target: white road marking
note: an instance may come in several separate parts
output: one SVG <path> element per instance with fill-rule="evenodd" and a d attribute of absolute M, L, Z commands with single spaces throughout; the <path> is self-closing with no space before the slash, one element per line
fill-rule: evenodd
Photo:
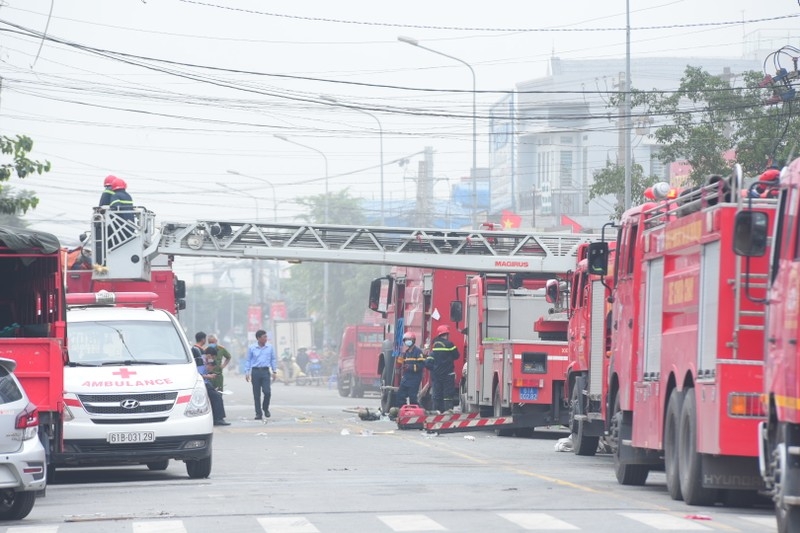
<path fill-rule="evenodd" d="M 447 531 L 445 527 L 424 515 L 413 514 L 407 515 L 379 515 L 378 518 L 393 530 L 398 532 L 407 531 Z"/>
<path fill-rule="evenodd" d="M 621 515 L 641 523 L 662 531 L 707 531 L 712 529 L 699 523 L 685 518 L 663 513 L 618 513 Z"/>
<path fill-rule="evenodd" d="M 542 513 L 498 513 L 498 515 L 526 530 L 577 530 L 580 528 L 556 518 L 550 515 Z"/>
<path fill-rule="evenodd" d="M 262 517 L 256 518 L 266 533 L 319 533 L 319 530 L 305 518 L 300 516 L 289 517 Z"/>
<path fill-rule="evenodd" d="M 136 521 L 132 523 L 132 528 L 134 533 L 187 533 L 182 521 L 178 520 L 151 520 L 147 521 Z"/>

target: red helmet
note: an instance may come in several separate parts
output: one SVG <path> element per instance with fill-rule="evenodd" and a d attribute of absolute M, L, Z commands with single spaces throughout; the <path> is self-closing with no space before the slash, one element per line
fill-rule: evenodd
<path fill-rule="evenodd" d="M 403 340 L 410 339 L 416 342 L 416 335 L 412 332 L 409 331 L 405 332 L 403 336 Z"/>
<path fill-rule="evenodd" d="M 127 188 L 127 184 L 126 183 L 123 179 L 119 178 L 115 178 L 115 179 L 112 185 L 112 189 L 115 190 L 125 189 Z"/>
<path fill-rule="evenodd" d="M 446 334 L 450 335 L 450 327 L 447 325 L 441 325 L 437 328 L 436 332 L 436 336 L 440 336 Z"/>
<path fill-rule="evenodd" d="M 104 180 L 104 187 L 109 187 L 113 185 L 114 181 L 118 179 L 116 176 L 112 175 L 108 175 Z"/>

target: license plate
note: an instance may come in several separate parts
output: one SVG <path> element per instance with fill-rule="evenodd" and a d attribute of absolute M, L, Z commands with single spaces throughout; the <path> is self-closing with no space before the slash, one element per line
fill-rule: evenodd
<path fill-rule="evenodd" d="M 534 387 L 521 387 L 520 390 L 520 400 L 534 401 L 538 399 L 538 388 Z"/>
<path fill-rule="evenodd" d="M 107 441 L 112 444 L 144 443 L 149 442 L 155 442 L 155 432 L 151 431 L 141 431 L 139 432 L 113 432 L 108 434 Z"/>

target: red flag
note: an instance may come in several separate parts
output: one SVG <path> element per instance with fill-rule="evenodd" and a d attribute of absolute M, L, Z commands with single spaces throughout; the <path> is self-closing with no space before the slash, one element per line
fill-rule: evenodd
<path fill-rule="evenodd" d="M 560 225 L 565 226 L 570 226 L 573 233 L 580 233 L 583 229 L 580 223 L 576 221 L 565 215 L 561 215 Z"/>
<path fill-rule="evenodd" d="M 501 214 L 501 222 L 503 229 L 519 228 L 521 224 L 521 216 L 514 213 L 510 211 L 503 210 Z"/>

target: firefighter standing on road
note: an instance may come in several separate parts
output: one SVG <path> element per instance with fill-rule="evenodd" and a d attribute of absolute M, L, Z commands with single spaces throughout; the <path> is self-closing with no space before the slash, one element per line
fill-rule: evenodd
<path fill-rule="evenodd" d="M 431 371 L 433 406 L 434 410 L 442 412 L 452 409 L 456 397 L 455 386 L 455 376 L 454 363 L 460 356 L 457 348 L 449 339 L 450 328 L 446 325 L 440 325 L 436 331 L 436 337 L 433 341 L 431 350 L 426 360 L 426 365 Z"/>
<path fill-rule="evenodd" d="M 409 404 L 418 404 L 418 393 L 426 361 L 425 357 L 421 349 L 415 345 L 416 341 L 415 333 L 407 332 L 403 336 L 403 343 L 406 349 L 402 354 L 402 375 L 396 398 L 396 407 L 403 405 L 408 401 Z"/>

